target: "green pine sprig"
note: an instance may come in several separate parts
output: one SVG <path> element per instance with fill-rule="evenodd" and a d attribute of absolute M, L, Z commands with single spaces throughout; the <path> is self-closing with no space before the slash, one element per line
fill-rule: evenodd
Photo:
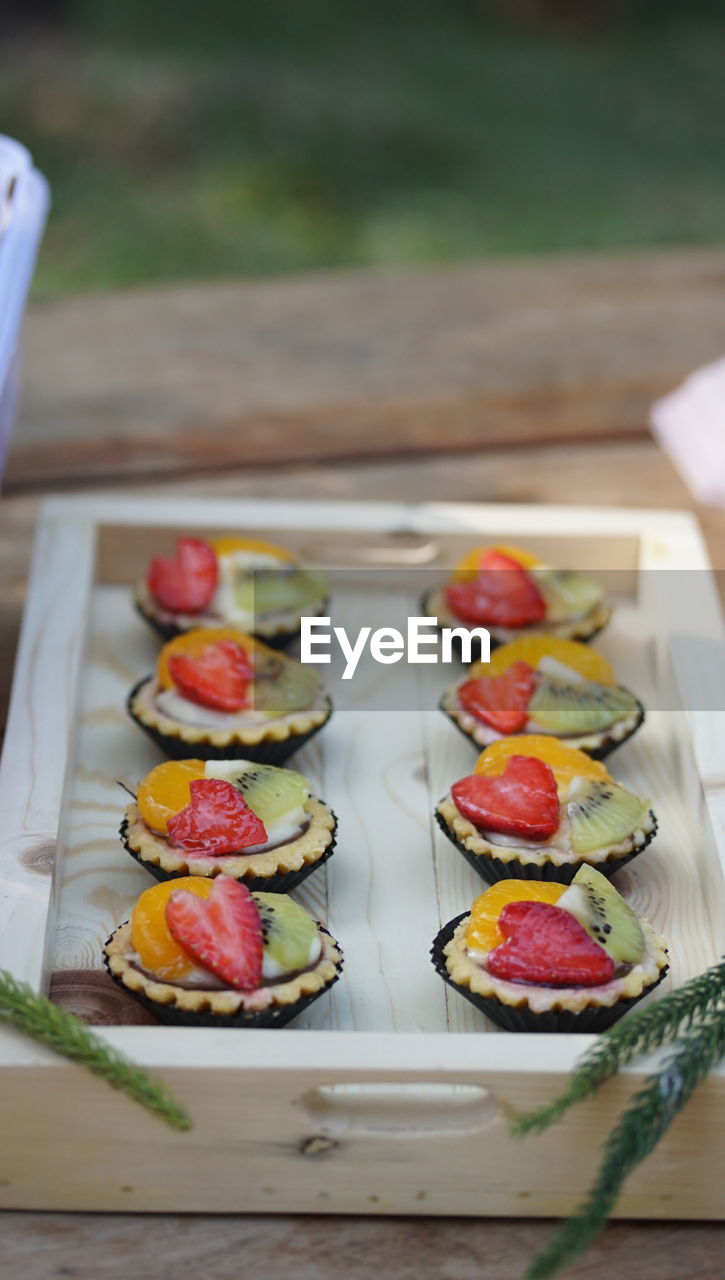
<path fill-rule="evenodd" d="M 145 1071 L 94 1034 L 81 1020 L 15 978 L 8 971 L 0 970 L 0 1019 L 58 1054 L 82 1065 L 113 1087 L 122 1091 L 174 1129 L 187 1130 L 193 1125 L 190 1117 L 165 1089 L 153 1080 Z"/>
<path fill-rule="evenodd" d="M 526 1273 L 526 1280 L 548 1280 L 589 1246 L 605 1226 L 627 1176 L 653 1149 L 704 1078 L 725 1054 L 725 1010 L 721 1009 L 707 1014 L 702 1021 L 688 1030 L 657 1072 L 648 1077 L 641 1089 L 635 1094 L 605 1144 L 599 1171 L 584 1202 L 556 1231 L 546 1246 L 536 1257 Z"/>
<path fill-rule="evenodd" d="M 573 1105 L 592 1095 L 600 1085 L 636 1056 L 656 1049 L 701 1017 L 725 1001 L 725 959 L 715 966 L 644 1009 L 632 1012 L 620 1022 L 601 1034 L 576 1068 L 565 1091 L 551 1102 L 536 1110 L 515 1118 L 510 1125 L 511 1132 L 517 1136 L 540 1132 L 558 1119 Z"/>

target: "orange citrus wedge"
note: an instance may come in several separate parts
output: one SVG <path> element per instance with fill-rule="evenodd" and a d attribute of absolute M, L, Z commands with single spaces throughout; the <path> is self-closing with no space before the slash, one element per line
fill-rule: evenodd
<path fill-rule="evenodd" d="M 466 934 L 466 947 L 487 952 L 502 944 L 505 940 L 498 926 L 498 920 L 505 906 L 512 902 L 533 901 L 555 905 L 566 889 L 567 885 L 542 881 L 528 881 L 520 879 L 505 879 L 497 882 L 473 902 Z"/>
<path fill-rule="evenodd" d="M 194 960 L 185 952 L 172 936 L 166 923 L 165 910 L 168 899 L 174 891 L 187 890 L 204 899 L 209 898 L 214 882 L 213 878 L 190 876 L 177 878 L 157 884 L 142 893 L 131 915 L 131 945 L 138 955 L 140 966 L 160 979 L 171 981 L 182 979 L 196 967 Z"/>
<path fill-rule="evenodd" d="M 226 535 L 209 541 L 218 558 L 241 552 L 257 553 L 263 556 L 270 556 L 288 562 L 293 561 L 294 557 L 283 548 L 260 539 Z"/>
<path fill-rule="evenodd" d="M 519 548 L 501 544 L 497 544 L 493 546 L 480 546 L 473 549 L 466 554 L 456 566 L 452 575 L 453 581 L 465 581 L 474 578 L 479 569 L 482 558 L 487 552 L 492 551 L 507 556 L 525 569 L 533 568 L 541 564 L 540 559 L 532 554 Z"/>
<path fill-rule="evenodd" d="M 490 745 L 481 753 L 474 767 L 474 773 L 490 777 L 500 776 L 505 770 L 508 760 L 515 755 L 534 757 L 549 765 L 554 775 L 559 793 L 565 795 L 574 777 L 587 777 L 604 780 L 611 776 L 602 761 L 594 760 L 582 751 L 568 746 L 551 735 L 517 735 L 498 740 Z"/>
<path fill-rule="evenodd" d="M 137 788 L 137 803 L 142 818 L 146 826 L 156 833 L 166 835 L 168 819 L 186 807 L 191 801 L 190 788 L 191 781 L 205 777 L 204 761 L 192 759 L 176 761 L 167 761 L 153 768 Z"/>

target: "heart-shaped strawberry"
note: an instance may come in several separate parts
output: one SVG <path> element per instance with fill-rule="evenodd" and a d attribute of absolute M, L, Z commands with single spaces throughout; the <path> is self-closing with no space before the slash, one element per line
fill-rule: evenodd
<path fill-rule="evenodd" d="M 197 656 L 180 653 L 171 654 L 168 661 L 169 672 L 174 683 L 185 698 L 212 709 L 230 712 L 241 710 L 247 703 L 247 690 L 253 675 L 252 667 L 248 653 L 231 639 L 212 643 Z"/>
<path fill-rule="evenodd" d="M 480 567 L 474 579 L 450 584 L 445 590 L 445 598 L 449 607 L 458 618 L 473 625 L 517 627 L 541 621 L 547 615 L 545 602 L 533 579 L 515 560 L 498 552 L 488 552 L 482 558 Z"/>
<path fill-rule="evenodd" d="M 504 907 L 497 923 L 506 941 L 489 953 L 486 963 L 487 970 L 495 976 L 514 982 L 537 984 L 553 987 L 572 987 L 601 985 L 610 981 L 615 971 L 614 961 L 602 947 L 594 941 L 574 917 L 567 911 L 551 904 L 532 902 L 513 902 Z"/>
<path fill-rule="evenodd" d="M 553 772 L 547 764 L 533 757 L 514 755 L 509 758 L 505 771 L 498 777 L 472 775 L 457 782 L 451 788 L 452 798 L 460 813 L 482 831 L 498 832 L 533 840 L 546 840 L 559 828 L 560 810 L 556 783 Z"/>
<path fill-rule="evenodd" d="M 267 843 L 267 833 L 263 823 L 248 805 L 241 794 L 230 782 L 217 779 L 195 779 L 190 782 L 190 804 L 167 820 L 169 842 L 197 855 L 209 856 L 235 853 L 247 847 Z"/>
<path fill-rule="evenodd" d="M 166 924 L 175 941 L 197 962 L 229 985 L 243 991 L 257 990 L 262 979 L 263 945 L 262 926 L 258 907 L 247 887 L 229 877 L 222 876 L 215 880 L 209 898 L 203 899 L 185 889 L 172 892 L 165 907 Z"/>
<path fill-rule="evenodd" d="M 218 581 L 218 566 L 216 554 L 210 545 L 198 538 L 184 537 L 177 540 L 175 558 L 156 557 L 151 561 L 147 576 L 147 584 L 151 593 L 159 604 L 172 612 L 193 614 L 203 612 L 211 602 Z"/>
<path fill-rule="evenodd" d="M 515 734 L 525 727 L 528 717 L 528 706 L 536 684 L 535 670 L 526 662 L 517 659 L 500 675 L 482 676 L 466 682 L 458 689 L 458 699 L 466 711 L 504 735 Z"/>

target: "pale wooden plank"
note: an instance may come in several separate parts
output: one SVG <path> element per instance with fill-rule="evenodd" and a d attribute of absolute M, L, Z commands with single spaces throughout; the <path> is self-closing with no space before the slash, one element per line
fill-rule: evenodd
<path fill-rule="evenodd" d="M 0 965 L 36 987 L 47 981 L 46 947 L 52 941 L 48 925 L 52 904 L 52 871 L 62 813 L 68 754 L 74 731 L 76 688 L 84 641 L 93 566 L 94 544 L 92 525 L 79 522 L 70 527 L 51 519 L 39 526 L 32 563 L 30 593 L 25 613 L 0 775 L 0 810 L 3 816 L 0 856 L 2 891 L 0 898 Z"/>

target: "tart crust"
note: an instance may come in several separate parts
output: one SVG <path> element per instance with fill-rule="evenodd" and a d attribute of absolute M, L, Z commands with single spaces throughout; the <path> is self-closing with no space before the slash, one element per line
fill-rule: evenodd
<path fill-rule="evenodd" d="M 536 848 L 498 844 L 488 839 L 460 812 L 449 793 L 438 805 L 435 812 L 436 820 L 446 836 L 464 855 L 483 878 L 490 882 L 503 878 L 540 878 L 569 883 L 581 865 L 591 865 L 607 876 L 611 875 L 644 850 L 657 832 L 657 821 L 654 812 L 650 808 L 644 822 L 626 839 L 618 844 L 594 851 L 585 857 L 546 844 Z"/>
<path fill-rule="evenodd" d="M 486 627 L 490 635 L 491 649 L 504 644 L 522 635 L 539 633 L 588 642 L 610 622 L 612 608 L 604 602 L 599 602 L 592 610 L 580 617 L 556 622 L 543 621 L 515 628 L 508 628 L 494 625 Z M 426 616 L 435 616 L 439 627 L 467 628 L 469 624 L 457 617 L 449 608 L 445 601 L 444 588 L 436 588 L 426 593 L 422 598 L 421 607 Z"/>
<path fill-rule="evenodd" d="M 145 580 L 136 585 L 133 601 L 137 611 L 166 641 L 191 629 L 229 625 L 229 620 L 222 615 L 208 612 L 197 614 L 174 613 L 160 606 L 151 594 Z M 294 611 L 255 616 L 254 627 L 248 632 L 275 648 L 285 647 L 299 633 L 302 614 Z M 305 616 L 320 616 L 326 613 L 328 599 L 322 599 L 305 610 Z"/>
<path fill-rule="evenodd" d="M 566 745 L 583 751 L 594 759 L 603 759 L 612 751 L 630 738 L 641 726 L 645 719 L 645 711 L 641 702 L 636 698 L 636 708 L 632 715 L 621 719 L 610 726 L 597 732 L 577 736 L 555 737 Z M 476 746 L 482 749 L 505 736 L 477 719 L 462 706 L 458 698 L 459 683 L 444 692 L 439 704 L 440 708 L 458 729 Z M 530 729 L 521 732 L 542 733 L 541 729 Z"/>
<path fill-rule="evenodd" d="M 104 950 L 104 961 L 111 976 L 130 992 L 149 1004 L 191 1015 L 210 1015 L 221 1019 L 272 1012 L 277 1009 L 289 1011 L 292 1006 L 305 1003 L 336 981 L 342 966 L 342 954 L 332 936 L 318 924 L 318 932 L 322 946 L 321 954 L 313 967 L 296 974 L 287 980 L 280 980 L 248 993 L 227 988 L 210 990 L 184 987 L 153 978 L 133 964 L 131 941 L 131 925 L 130 920 L 118 928 L 107 941 Z"/>
<path fill-rule="evenodd" d="M 284 745 L 290 740 L 308 736 L 322 727 L 332 713 L 332 703 L 321 688 L 312 707 L 278 718 L 227 729 L 184 724 L 158 710 L 155 699 L 160 686 L 156 676 L 152 675 L 142 679 L 131 691 L 128 700 L 128 710 L 133 719 L 153 735 L 157 735 L 185 748 L 208 745 L 212 748 L 224 751 L 231 747 L 252 747 L 270 744 Z M 186 755 L 194 755 L 193 750 Z"/>
<path fill-rule="evenodd" d="M 166 874 L 162 878 L 191 875 L 213 877 L 221 873 L 242 881 L 263 880 L 312 868 L 327 858 L 334 846 L 337 821 L 331 808 L 315 797 L 309 797 L 303 807 L 310 820 L 304 831 L 287 842 L 267 851 L 224 855 L 217 857 L 191 854 L 151 831 L 143 821 L 136 802 L 127 807 L 121 829 L 121 837 L 128 851 L 156 874 L 156 869 Z"/>
<path fill-rule="evenodd" d="M 470 914 L 460 919 L 451 937 L 442 950 L 448 977 L 455 986 L 482 998 L 492 998 L 511 1009 L 529 1009 L 533 1014 L 560 1013 L 580 1013 L 590 1009 L 611 1008 L 619 1003 L 637 1000 L 660 981 L 668 966 L 668 957 L 664 940 L 645 918 L 638 918 L 647 943 L 644 959 L 624 975 L 597 987 L 557 988 L 510 982 L 490 974 L 483 966 L 467 954 L 465 943 Z"/>

